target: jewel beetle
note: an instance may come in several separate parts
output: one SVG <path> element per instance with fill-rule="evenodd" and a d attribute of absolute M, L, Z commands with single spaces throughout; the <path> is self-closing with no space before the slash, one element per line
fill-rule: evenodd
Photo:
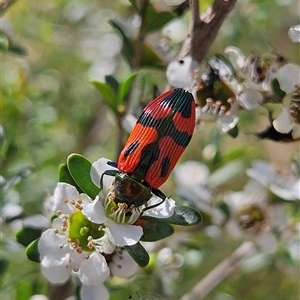
<path fill-rule="evenodd" d="M 115 200 L 116 203 L 124 202 L 130 207 L 144 205 L 151 197 L 153 193 L 164 200 L 166 197 L 158 188 L 166 181 L 178 160 L 191 140 L 195 125 L 195 101 L 193 95 L 184 89 L 178 88 L 166 92 L 157 97 L 146 106 L 139 117 L 118 159 L 117 166 L 119 171 L 111 170 L 106 171 L 103 175 L 115 176 L 114 188 Z"/>

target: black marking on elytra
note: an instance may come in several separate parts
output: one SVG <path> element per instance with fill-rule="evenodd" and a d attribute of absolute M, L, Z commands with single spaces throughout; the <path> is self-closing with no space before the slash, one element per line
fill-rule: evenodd
<path fill-rule="evenodd" d="M 161 177 L 165 177 L 168 173 L 170 166 L 170 162 L 171 164 L 170 158 L 166 156 L 162 161 L 161 169 L 161 173 L 160 175 Z"/>
<path fill-rule="evenodd" d="M 194 100 L 192 94 L 188 92 L 181 89 L 174 89 L 173 93 L 164 98 L 159 103 L 163 106 L 172 108 L 173 111 L 178 112 L 185 118 L 189 118 L 191 115 L 191 104 Z"/>
<path fill-rule="evenodd" d="M 124 152 L 124 156 L 126 157 L 133 153 L 139 145 L 140 144 L 139 141 L 135 141 L 133 142 L 126 148 Z"/>
<path fill-rule="evenodd" d="M 142 150 L 141 153 L 141 158 L 142 158 L 137 166 L 133 172 L 135 175 L 141 177 L 141 178 L 145 178 L 148 170 L 151 165 L 158 159 L 160 154 L 160 150 L 158 142 L 158 140 L 156 140 L 156 141 L 146 145 Z"/>
<path fill-rule="evenodd" d="M 152 127 L 156 129 L 158 133 L 158 138 L 169 136 L 170 137 L 174 140 L 176 144 L 185 148 L 187 147 L 192 136 L 188 134 L 188 133 L 184 131 L 180 131 L 176 128 L 171 114 L 167 117 L 159 119 L 152 117 L 150 113 L 142 113 L 140 117 L 137 122 L 138 123 L 139 123 L 145 127 Z M 169 119 L 172 118 L 172 120 Z"/>

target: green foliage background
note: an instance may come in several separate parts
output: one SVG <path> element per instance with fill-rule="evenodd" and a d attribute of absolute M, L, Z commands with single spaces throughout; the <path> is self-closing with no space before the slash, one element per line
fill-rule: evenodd
<path fill-rule="evenodd" d="M 81 153 L 93 161 L 100 157 L 106 157 L 114 160 L 117 156 L 116 119 L 88 79 L 94 78 L 103 82 L 106 69 L 121 81 L 129 75 L 130 69 L 119 50 L 112 56 L 106 43 L 111 38 L 116 38 L 115 31 L 108 23 L 109 19 L 120 18 L 125 20 L 134 12 L 128 1 L 69 0 L 35 1 L 18 0 L 1 19 L 2 30 L 14 46 L 11 51 L 1 51 L 1 121 L 4 131 L 2 138 L 1 164 L 2 176 L 9 178 L 26 167 L 33 167 L 33 172 L 16 185 L 1 193 L 1 203 L 14 202 L 22 204 L 26 216 L 41 212 L 46 190 L 52 191 L 58 179 L 58 168 L 72 152 Z M 225 22 L 208 55 L 217 52 L 221 53 L 226 46 L 235 45 L 248 54 L 254 51 L 268 52 L 272 50 L 271 45 L 291 62 L 299 63 L 299 46 L 290 42 L 286 31 L 298 22 L 299 2 L 290 0 L 253 1 L 245 0 L 238 2 L 234 10 Z M 239 245 L 225 234 L 218 240 L 208 240 L 200 231 L 192 237 L 196 245 L 211 247 L 199 252 L 204 258 L 201 262 L 184 266 L 173 281 L 158 275 L 154 266 L 140 272 L 133 283 L 122 285 L 123 281 L 111 282 L 112 299 L 126 299 L 123 295 L 135 295 L 137 291 L 144 299 L 177 299 L 191 288 L 195 283 Z M 202 147 L 217 139 L 220 153 L 224 159 L 211 168 L 242 155 L 249 164 L 250 158 L 261 157 L 282 164 L 288 163 L 292 154 L 299 149 L 299 144 L 285 145 L 259 141 L 251 134 L 265 128 L 268 120 L 264 117 L 258 119 L 257 115 L 248 112 L 242 114 L 241 127 L 243 131 L 235 141 L 225 135 L 221 140 L 213 126 L 208 126 L 196 133 L 183 159 L 202 160 Z M 298 299 L 299 268 L 291 276 L 278 267 L 275 261 L 255 272 L 244 274 L 237 270 L 210 294 L 206 299 L 241 299 L 246 300 L 281 299 Z M 1 278 L 2 299 L 26 300 L 34 293 L 46 293 L 47 284 L 40 275 L 38 264 L 27 261 L 23 248 L 11 241 L 15 230 L 5 223 L 1 238 L 2 255 Z M 164 68 L 150 68 L 156 63 L 153 59 L 140 73 L 132 97 L 137 108 L 140 101 L 144 103 L 152 99 L 152 84 L 156 84 L 163 91 L 165 83 Z M 243 177 L 240 181 L 230 181 L 223 189 L 239 189 L 245 181 Z M 172 177 L 163 188 L 165 192 L 174 195 Z M 169 284 L 170 296 L 159 296 L 165 288 L 162 284 Z M 208 6 L 209 1 L 202 1 L 202 7 Z M 178 252 L 187 253 L 183 246 Z M 182 17 L 188 22 L 188 13 Z"/>

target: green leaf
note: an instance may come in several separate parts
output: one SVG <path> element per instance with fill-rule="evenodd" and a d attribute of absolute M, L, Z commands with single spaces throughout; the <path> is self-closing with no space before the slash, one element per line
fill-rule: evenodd
<path fill-rule="evenodd" d="M 176 206 L 174 212 L 174 213 L 170 218 L 164 219 L 160 219 L 162 220 L 169 223 L 177 225 L 185 226 L 189 226 L 197 224 L 201 222 L 202 218 L 200 213 L 196 210 L 190 207 L 186 206 Z"/>
<path fill-rule="evenodd" d="M 10 44 L 8 50 L 13 53 L 19 55 L 27 55 L 27 52 L 25 48 L 19 45 L 14 44 Z"/>
<path fill-rule="evenodd" d="M 8 268 L 9 264 L 9 260 L 3 257 L 0 257 L 0 275 L 1 277 L 4 276 L 4 275 Z"/>
<path fill-rule="evenodd" d="M 124 57 L 127 61 L 130 66 L 132 67 L 132 63 L 134 52 L 134 47 L 132 42 L 127 36 L 121 26 L 118 22 L 117 20 L 109 20 L 108 22 L 112 27 L 118 31 L 121 36 L 123 40 L 122 53 Z"/>
<path fill-rule="evenodd" d="M 237 124 L 236 126 L 228 131 L 227 134 L 233 138 L 236 138 L 237 137 L 239 132 Z"/>
<path fill-rule="evenodd" d="M 163 221 L 163 219 L 159 219 L 151 217 L 143 217 L 137 221 L 136 224 L 137 225 L 141 226 L 143 229 L 143 235 L 141 238 L 142 241 L 154 242 L 165 238 L 173 234 L 174 232 L 174 228 L 169 224 Z"/>
<path fill-rule="evenodd" d="M 29 244 L 29 245 L 26 249 L 26 254 L 29 260 L 36 262 L 40 262 L 40 254 L 38 250 L 38 245 L 39 239 L 37 239 L 35 240 Z"/>
<path fill-rule="evenodd" d="M 69 171 L 67 164 L 62 164 L 59 169 L 59 182 L 64 182 L 69 184 L 73 186 L 77 189 L 79 193 L 83 193 L 83 191 L 81 189 L 74 180 Z"/>
<path fill-rule="evenodd" d="M 129 254 L 135 261 L 140 267 L 145 267 L 148 265 L 150 258 L 148 253 L 142 245 L 139 242 L 134 245 L 130 246 L 126 246 L 124 247 L 128 252 Z"/>
<path fill-rule="evenodd" d="M 135 0 L 129 0 L 129 1 L 137 12 L 139 13 L 137 14 L 140 14 L 140 10 Z"/>
<path fill-rule="evenodd" d="M 133 81 L 136 77 L 139 74 L 136 72 L 131 74 L 120 84 L 120 87 L 118 95 L 119 104 L 123 104 L 125 99 L 129 92 Z"/>
<path fill-rule="evenodd" d="M 90 83 L 94 85 L 94 86 L 101 94 L 105 103 L 114 111 L 114 113 L 118 115 L 117 105 L 118 106 L 117 96 L 115 92 L 111 86 L 107 83 L 97 81 L 93 80 L 90 80 Z"/>
<path fill-rule="evenodd" d="M 272 92 L 278 97 L 279 97 L 281 101 L 282 100 L 286 94 L 283 90 L 281 90 L 278 80 L 276 78 L 272 80 L 271 85 Z"/>
<path fill-rule="evenodd" d="M 143 45 L 141 60 L 141 66 L 144 67 L 164 67 L 164 63 L 162 59 L 156 53 L 151 47 L 146 44 Z"/>
<path fill-rule="evenodd" d="M 42 229 L 30 228 L 23 228 L 18 231 L 17 231 L 15 235 L 17 242 L 23 245 L 23 246 L 27 246 L 33 241 L 40 237 L 42 233 Z"/>
<path fill-rule="evenodd" d="M 19 280 L 15 287 L 16 291 L 15 300 L 25 300 L 30 299 L 32 295 L 32 291 L 33 283 L 32 281 L 23 280 Z"/>
<path fill-rule="evenodd" d="M 9 47 L 9 40 L 7 36 L 3 33 L 0 33 L 0 51 L 8 51 Z"/>
<path fill-rule="evenodd" d="M 100 190 L 92 181 L 90 175 L 91 168 L 92 166 L 91 162 L 84 157 L 84 156 L 77 154 L 72 154 L 68 156 L 67 162 L 67 166 L 70 173 L 76 183 L 80 188 L 83 191 L 89 196 L 94 199 L 98 194 Z"/>
<path fill-rule="evenodd" d="M 147 8 L 146 17 L 146 24 L 144 28 L 143 29 L 144 33 L 148 33 L 159 29 L 174 18 L 176 17 L 176 14 L 169 11 L 163 11 L 159 12 L 154 9 L 153 5 L 149 5 Z"/>
<path fill-rule="evenodd" d="M 215 171 L 210 175 L 208 179 L 209 185 L 215 188 L 225 183 L 240 173 L 245 170 L 245 164 L 240 160 L 235 160 L 226 164 Z"/>
<path fill-rule="evenodd" d="M 115 77 L 111 75 L 106 75 L 105 78 L 106 82 L 111 86 L 116 94 L 118 94 L 119 88 L 119 83 Z"/>

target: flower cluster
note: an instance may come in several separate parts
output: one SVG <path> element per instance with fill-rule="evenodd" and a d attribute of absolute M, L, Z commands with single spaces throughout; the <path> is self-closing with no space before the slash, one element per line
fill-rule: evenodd
<path fill-rule="evenodd" d="M 245 56 L 240 49 L 230 46 L 224 50 L 226 57 L 222 54 L 217 54 L 211 58 L 204 64 L 200 65 L 189 56 L 179 61 L 172 61 L 169 65 L 166 73 L 168 81 L 172 86 L 184 88 L 190 90 L 194 95 L 198 103 L 198 122 L 202 123 L 211 122 L 216 122 L 216 125 L 220 132 L 225 133 L 229 132 L 235 128 L 239 120 L 238 113 L 238 109 L 252 110 L 270 101 L 282 103 L 282 113 L 274 120 L 273 125 L 276 131 L 283 134 L 291 133 L 293 139 L 298 139 L 300 136 L 300 106 L 299 102 L 300 70 L 299 66 L 291 63 L 287 63 L 285 59 L 277 53 L 273 53 L 263 56 L 258 53 Z"/>
<path fill-rule="evenodd" d="M 77 276 L 82 284 L 81 293 L 82 299 L 94 299 L 94 295 L 102 295 L 96 299 L 108 299 L 109 294 L 103 283 L 109 276 L 130 277 L 136 273 L 138 265 L 124 248 L 138 243 L 143 234 L 143 228 L 135 223 L 143 213 L 149 217 L 166 218 L 172 216 L 175 206 L 174 200 L 168 198 L 163 202 L 158 197 L 153 195 L 149 202 L 139 207 L 129 207 L 123 203 L 116 203 L 114 197 L 114 177 L 104 175 L 106 170 L 118 170 L 111 166 L 107 159 L 102 158 L 92 164 L 91 173 L 91 179 L 98 188 L 101 181 L 103 186 L 97 196 L 93 199 L 85 193 L 81 193 L 70 183 L 58 182 L 53 195 L 54 204 L 53 209 L 55 216 L 52 222 L 52 227 L 44 232 L 39 240 L 38 247 L 43 275 L 53 284 L 61 284 L 65 282 L 72 276 Z M 158 206 L 151 208 L 152 204 L 162 203 Z M 150 208 L 145 212 L 146 207 Z"/>

